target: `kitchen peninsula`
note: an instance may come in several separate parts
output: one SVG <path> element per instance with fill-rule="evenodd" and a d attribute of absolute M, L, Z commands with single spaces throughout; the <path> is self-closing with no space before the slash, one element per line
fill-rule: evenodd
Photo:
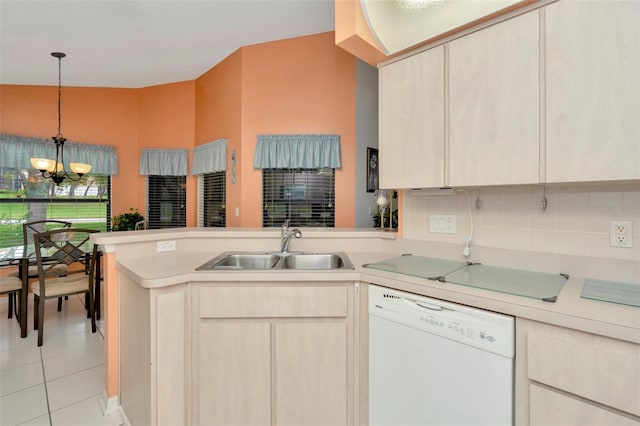
<path fill-rule="evenodd" d="M 346 252 L 356 269 L 323 271 L 195 271 L 198 266 L 227 250 L 278 251 L 280 230 L 187 228 L 98 234 L 92 240 L 104 247 L 106 272 L 106 410 L 122 409 L 132 424 L 221 424 L 233 422 L 299 423 L 311 413 L 319 424 L 367 424 L 368 318 L 367 292 L 370 283 L 510 315 L 516 317 L 515 415 L 517 425 L 555 420 L 538 416 L 547 411 L 534 408 L 551 404 L 568 407 L 556 413 L 570 422 L 585 414 L 637 425 L 640 413 L 636 403 L 640 394 L 640 308 L 580 298 L 585 277 L 638 282 L 639 263 L 475 247 L 471 259 L 463 258 L 457 245 L 431 243 L 396 238 L 395 234 L 365 229 L 302 229 L 303 237 L 291 241 L 290 251 Z M 569 275 L 555 303 L 375 269 L 361 267 L 365 264 L 396 257 L 406 252 L 415 255 Z M 563 356 L 576 363 L 566 371 L 559 370 Z M 597 271 L 619 271 L 614 277 L 597 276 Z M 233 397 L 248 392 L 248 401 Z M 168 247 L 176 250 L 158 252 Z"/>

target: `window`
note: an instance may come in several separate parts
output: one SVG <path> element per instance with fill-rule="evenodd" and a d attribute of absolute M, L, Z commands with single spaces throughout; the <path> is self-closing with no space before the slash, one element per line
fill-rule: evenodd
<path fill-rule="evenodd" d="M 198 225 L 205 227 L 226 227 L 226 174 L 224 170 L 219 172 L 209 173 L 199 176 L 198 181 L 199 194 L 198 219 Z"/>
<path fill-rule="evenodd" d="M 288 218 L 291 226 L 328 227 L 335 227 L 335 168 L 323 168 L 321 169 L 263 169 L 263 227 L 278 227 Z"/>
<path fill-rule="evenodd" d="M 22 222 L 49 219 L 57 219 L 71 221 L 75 226 L 103 231 L 110 230 L 111 177 L 107 175 L 86 175 L 78 182 L 66 180 L 58 186 L 49 179 L 43 179 L 39 171 L 34 170 L 0 167 L 0 250 L 23 245 Z"/>
<path fill-rule="evenodd" d="M 147 217 L 149 229 L 155 229 L 179 227 L 186 227 L 186 176 L 171 176 L 149 175 L 147 181 Z"/>

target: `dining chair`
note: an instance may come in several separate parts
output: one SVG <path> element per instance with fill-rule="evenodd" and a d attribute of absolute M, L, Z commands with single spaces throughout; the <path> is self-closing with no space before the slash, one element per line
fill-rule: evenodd
<path fill-rule="evenodd" d="M 0 295 L 6 294 L 8 299 L 8 318 L 11 319 L 15 313 L 16 318 L 19 319 L 18 304 L 19 297 L 22 290 L 22 282 L 19 277 L 13 276 L 4 276 L 0 278 Z M 18 298 L 15 297 L 18 295 Z"/>
<path fill-rule="evenodd" d="M 31 287 L 34 297 L 34 330 L 38 329 L 38 346 L 42 346 L 43 337 L 45 300 L 49 299 L 85 293 L 85 299 L 88 303 L 87 310 L 87 318 L 91 318 L 92 333 L 96 333 L 96 324 L 94 290 L 95 282 L 100 279 L 96 273 L 96 267 L 98 260 L 98 247 L 90 242 L 90 234 L 100 232 L 95 230 L 69 227 L 38 233 L 33 236 L 38 272 L 38 281 L 33 283 Z M 52 269 L 61 266 L 67 266 L 67 273 L 63 276 L 56 276 L 49 273 Z"/>
<path fill-rule="evenodd" d="M 71 222 L 62 220 L 47 219 L 22 223 L 23 229 L 23 256 L 30 258 L 34 257 L 35 253 L 31 245 L 33 242 L 33 236 L 38 233 L 44 232 L 51 228 L 68 228 L 72 226 Z M 28 268 L 27 280 L 33 279 L 38 277 L 38 269 L 36 264 L 30 261 Z M 49 271 L 48 271 L 51 275 L 60 276 L 66 274 L 67 269 L 65 265 L 59 265 Z M 57 310 L 62 311 L 62 298 L 58 298 L 58 303 Z M 21 277 L 18 271 L 11 274 L 11 275 Z"/>

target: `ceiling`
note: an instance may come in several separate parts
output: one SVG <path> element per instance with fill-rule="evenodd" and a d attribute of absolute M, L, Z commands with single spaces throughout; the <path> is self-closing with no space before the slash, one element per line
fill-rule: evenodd
<path fill-rule="evenodd" d="M 57 85 L 57 60 L 49 54 L 55 51 L 65 52 L 68 56 L 62 60 L 62 86 L 79 86 L 136 88 L 195 79 L 242 46 L 325 32 L 334 30 L 334 0 L 75 0 L 70 1 L 48 0 L 0 0 L 0 83 L 26 85 Z"/>

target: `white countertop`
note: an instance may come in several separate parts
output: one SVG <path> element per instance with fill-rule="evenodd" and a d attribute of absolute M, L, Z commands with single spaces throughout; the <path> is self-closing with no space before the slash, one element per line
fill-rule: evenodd
<path fill-rule="evenodd" d="M 156 288 L 186 283 L 285 282 L 362 281 L 462 304 L 629 341 L 640 344 L 640 308 L 581 298 L 585 278 L 574 273 L 566 282 L 554 303 L 450 283 L 444 283 L 407 275 L 362 267 L 366 263 L 376 262 L 398 256 L 403 248 L 394 245 L 395 234 L 363 229 L 329 230 L 321 228 L 303 229 L 304 239 L 293 240 L 294 250 L 346 252 L 355 267 L 354 270 L 308 271 L 275 270 L 263 271 L 195 271 L 197 267 L 223 252 L 233 250 L 276 250 L 280 229 L 266 230 L 261 229 L 251 230 L 183 228 L 175 230 L 142 231 L 96 234 L 94 241 L 102 245 L 109 252 L 115 251 L 118 269 L 143 288 Z M 177 240 L 179 250 L 157 254 L 154 244 L 164 240 Z M 118 251 L 125 254 L 118 257 Z"/>
<path fill-rule="evenodd" d="M 159 253 L 153 256 L 118 262 L 118 269 L 141 286 L 147 288 L 156 288 L 185 283 L 226 282 L 287 282 L 360 281 L 381 285 L 431 297 L 511 315 L 640 343 L 640 308 L 580 298 L 584 277 L 570 277 L 563 287 L 555 303 L 448 283 L 444 283 L 406 275 L 361 267 L 363 264 L 379 261 L 395 256 L 395 254 L 375 252 L 347 252 L 355 270 L 315 271 L 286 271 L 280 270 L 258 271 L 196 271 L 195 268 L 214 257 L 208 253 L 193 254 Z"/>

